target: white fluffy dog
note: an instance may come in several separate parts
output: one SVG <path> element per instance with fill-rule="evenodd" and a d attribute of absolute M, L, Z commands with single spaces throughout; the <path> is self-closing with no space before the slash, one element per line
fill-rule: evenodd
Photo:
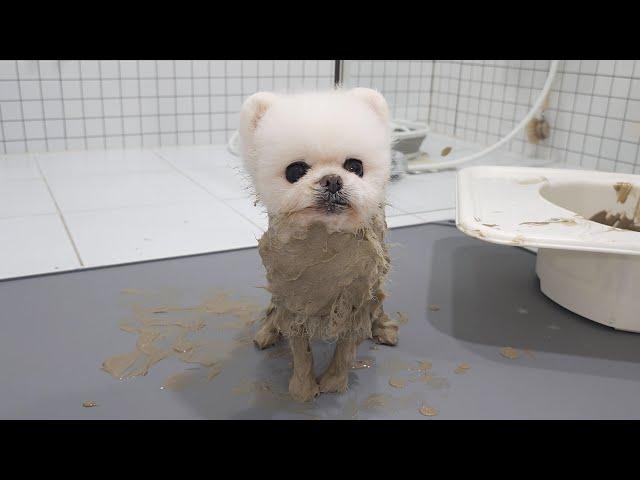
<path fill-rule="evenodd" d="M 272 300 L 262 327 L 255 337 L 255 344 L 264 349 L 276 342 L 281 334 L 288 337 L 293 352 L 294 370 L 289 389 L 294 398 L 304 401 L 312 399 L 321 392 L 341 392 L 347 389 L 348 372 L 359 342 L 368 337 L 393 346 L 397 341 L 397 325 L 384 314 L 382 308 L 382 284 L 388 269 L 388 256 L 384 239 L 386 224 L 384 217 L 385 191 L 390 174 L 391 145 L 388 106 L 382 95 L 372 89 L 356 88 L 350 90 L 284 95 L 263 92 L 254 94 L 245 101 L 240 114 L 240 139 L 245 167 L 251 177 L 258 200 L 265 206 L 269 216 L 269 229 L 260 241 L 260 251 L 267 273 Z M 336 340 L 336 348 L 332 362 L 318 381 L 314 378 L 310 339 Z"/>

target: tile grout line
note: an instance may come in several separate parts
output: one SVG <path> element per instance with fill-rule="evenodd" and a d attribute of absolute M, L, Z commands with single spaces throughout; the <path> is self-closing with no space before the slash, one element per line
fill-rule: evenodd
<path fill-rule="evenodd" d="M 220 198 L 213 193 L 209 189 L 202 185 L 186 173 L 181 170 L 177 167 L 169 160 L 156 151 L 152 150 L 153 154 L 164 161 L 174 170 L 178 173 L 186 178 L 190 181 L 215 199 L 219 201 L 225 205 L 242 218 L 261 230 L 262 230 L 262 227 L 258 225 L 250 219 L 231 206 L 225 199 Z M 251 199 L 249 196 L 248 198 L 250 201 Z"/>
<path fill-rule="evenodd" d="M 72 236 L 64 216 L 53 193 L 45 176 L 41 168 L 38 157 L 35 156 L 34 160 L 43 181 L 56 208 L 58 215 L 61 220 L 74 251 L 79 262 L 81 267 L 85 266 L 78 249 Z"/>

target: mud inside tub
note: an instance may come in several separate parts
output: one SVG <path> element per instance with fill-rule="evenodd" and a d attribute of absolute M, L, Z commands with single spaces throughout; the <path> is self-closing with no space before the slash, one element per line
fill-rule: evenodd
<path fill-rule="evenodd" d="M 638 198 L 632 212 L 628 211 L 628 206 L 626 211 L 614 211 L 611 209 L 603 209 L 590 216 L 589 220 L 618 229 L 640 232 L 640 196 L 638 193 L 638 188 L 632 184 L 627 182 L 619 182 L 613 185 L 617 198 L 617 204 L 626 205 L 630 197 L 634 192 Z M 627 216 L 628 212 L 631 216 Z"/>

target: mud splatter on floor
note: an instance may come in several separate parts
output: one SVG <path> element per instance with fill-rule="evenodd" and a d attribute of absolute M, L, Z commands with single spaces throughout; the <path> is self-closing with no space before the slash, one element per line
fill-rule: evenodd
<path fill-rule="evenodd" d="M 383 393 L 381 394 L 372 394 L 367 397 L 364 401 L 361 408 L 365 409 L 382 408 L 387 407 L 393 398 L 390 394 Z"/>
<path fill-rule="evenodd" d="M 459 374 L 463 374 L 467 372 L 471 367 L 468 363 L 464 362 L 460 364 L 459 364 L 455 370 L 454 369 L 454 373 Z"/>
<path fill-rule="evenodd" d="M 432 369 L 432 363 L 428 361 L 418 361 L 418 365 L 417 370 L 423 372 L 425 372 Z"/>
<path fill-rule="evenodd" d="M 438 305 L 436 304 L 432 304 L 428 306 L 429 310 L 435 312 L 440 310 L 442 308 Z"/>
<path fill-rule="evenodd" d="M 96 402 L 92 401 L 86 401 L 82 403 L 82 406 L 85 408 L 90 408 L 97 407 L 98 405 Z"/>
<path fill-rule="evenodd" d="M 388 382 L 390 386 L 400 389 L 405 388 L 406 384 L 406 380 L 402 378 L 395 377 L 391 377 Z"/>
<path fill-rule="evenodd" d="M 505 357 L 509 359 L 516 359 L 520 356 L 519 352 L 515 349 L 511 347 L 504 347 L 500 349 L 500 354 Z"/>
<path fill-rule="evenodd" d="M 420 407 L 419 411 L 421 415 L 430 417 L 432 416 L 436 416 L 438 413 L 437 409 L 424 405 Z"/>
<path fill-rule="evenodd" d="M 178 390 L 204 373 L 206 380 L 212 380 L 220 373 L 225 360 L 235 351 L 251 344 L 251 333 L 248 328 L 256 321 L 262 308 L 251 301 L 234 299 L 226 292 L 213 292 L 200 303 L 192 306 L 177 306 L 164 304 L 144 305 L 138 302 L 131 306 L 132 316 L 120 324 L 120 330 L 137 335 L 136 347 L 133 351 L 111 357 L 103 362 L 102 369 L 117 379 L 124 379 L 146 375 L 153 366 L 168 358 L 175 358 L 187 364 L 195 364 L 201 367 L 198 372 L 181 372 L 169 377 L 163 385 L 163 389 Z M 126 289 L 127 295 L 140 290 Z M 146 303 L 151 303 L 154 298 L 145 298 Z"/>
<path fill-rule="evenodd" d="M 134 350 L 105 359 L 103 369 L 115 378 L 121 379 L 144 376 L 157 364 L 171 358 L 180 362 L 186 367 L 164 379 L 160 389 L 177 392 L 192 387 L 206 385 L 220 374 L 232 359 L 244 358 L 241 350 L 252 346 L 252 327 L 263 309 L 253 302 L 234 298 L 227 292 L 215 292 L 195 304 L 181 305 L 168 295 L 156 293 L 125 293 L 136 296 L 132 301 L 130 317 L 125 319 L 119 326 L 122 331 L 137 336 Z M 238 383 L 230 393 L 246 397 L 252 406 L 261 410 L 299 414 L 313 419 L 332 418 L 356 418 L 361 411 L 383 411 L 387 414 L 417 415 L 421 405 L 425 406 L 427 389 L 437 389 L 449 387 L 448 379 L 432 373 L 432 362 L 422 359 L 409 359 L 402 356 L 387 358 L 383 361 L 370 356 L 361 356 L 352 364 L 352 370 L 371 369 L 373 375 L 388 379 L 388 390 L 401 394 L 373 393 L 360 403 L 356 397 L 344 399 L 335 413 L 322 402 L 299 403 L 289 397 L 286 381 L 256 378 Z M 264 360 L 278 364 L 277 359 L 290 359 L 290 350 L 286 344 L 264 351 Z M 397 311 L 398 324 L 406 323 L 408 315 Z M 439 311 L 440 305 L 429 305 L 431 311 Z M 383 350 L 383 346 L 371 345 L 370 350 Z"/>
<path fill-rule="evenodd" d="M 356 359 L 353 363 L 352 362 L 351 369 L 361 369 L 370 368 L 374 365 L 375 361 L 376 360 L 372 357 L 364 357 L 360 359 Z"/>

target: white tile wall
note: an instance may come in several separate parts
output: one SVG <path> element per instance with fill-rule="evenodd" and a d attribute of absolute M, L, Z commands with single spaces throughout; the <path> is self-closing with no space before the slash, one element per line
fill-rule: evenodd
<path fill-rule="evenodd" d="M 0 61 L 0 153 L 39 152 L 50 151 L 150 147 L 173 145 L 224 144 L 237 125 L 238 111 L 244 97 L 259 90 L 290 91 L 304 89 L 332 88 L 335 63 L 331 60 L 246 60 L 240 61 L 208 60 L 123 60 L 50 61 L 21 60 L 17 61 Z"/>
<path fill-rule="evenodd" d="M 346 61 L 346 84 L 350 86 L 367 86 L 376 88 L 383 92 L 390 103 L 395 116 L 428 122 L 434 131 L 483 144 L 491 144 L 507 134 L 526 113 L 544 84 L 550 64 L 549 60 L 467 61 L 376 61 Z M 640 60 L 565 60 L 560 63 L 559 72 L 553 84 L 546 116 L 552 127 L 551 137 L 538 145 L 529 144 L 524 133 L 511 142 L 508 148 L 517 153 L 560 161 L 568 165 L 614 171 L 640 173 Z"/>
<path fill-rule="evenodd" d="M 383 92 L 392 110 L 392 115 L 397 118 L 426 120 L 428 118 L 431 101 L 432 82 L 434 63 L 430 60 L 399 61 L 393 60 L 377 61 L 344 61 L 344 83 L 348 86 L 357 86 L 373 88 Z"/>
<path fill-rule="evenodd" d="M 237 125 L 239 108 L 244 97 L 258 90 L 290 91 L 304 89 L 331 88 L 333 81 L 333 60 L 277 61 L 201 61 L 197 60 L 81 61 L 47 61 L 0 61 L 0 153 L 126 148 L 225 143 Z M 345 62 L 345 85 L 375 87 L 386 95 L 395 117 L 428 121 L 434 131 L 483 144 L 493 143 L 511 130 L 526 113 L 545 80 L 550 61 L 517 60 L 501 61 L 374 60 Z M 537 145 L 528 143 L 524 134 L 518 136 L 507 148 L 518 153 L 561 161 L 568 165 L 640 173 L 640 60 L 564 60 L 554 83 L 546 115 L 552 126 L 552 137 Z M 191 174 L 199 176 L 197 167 Z"/>

